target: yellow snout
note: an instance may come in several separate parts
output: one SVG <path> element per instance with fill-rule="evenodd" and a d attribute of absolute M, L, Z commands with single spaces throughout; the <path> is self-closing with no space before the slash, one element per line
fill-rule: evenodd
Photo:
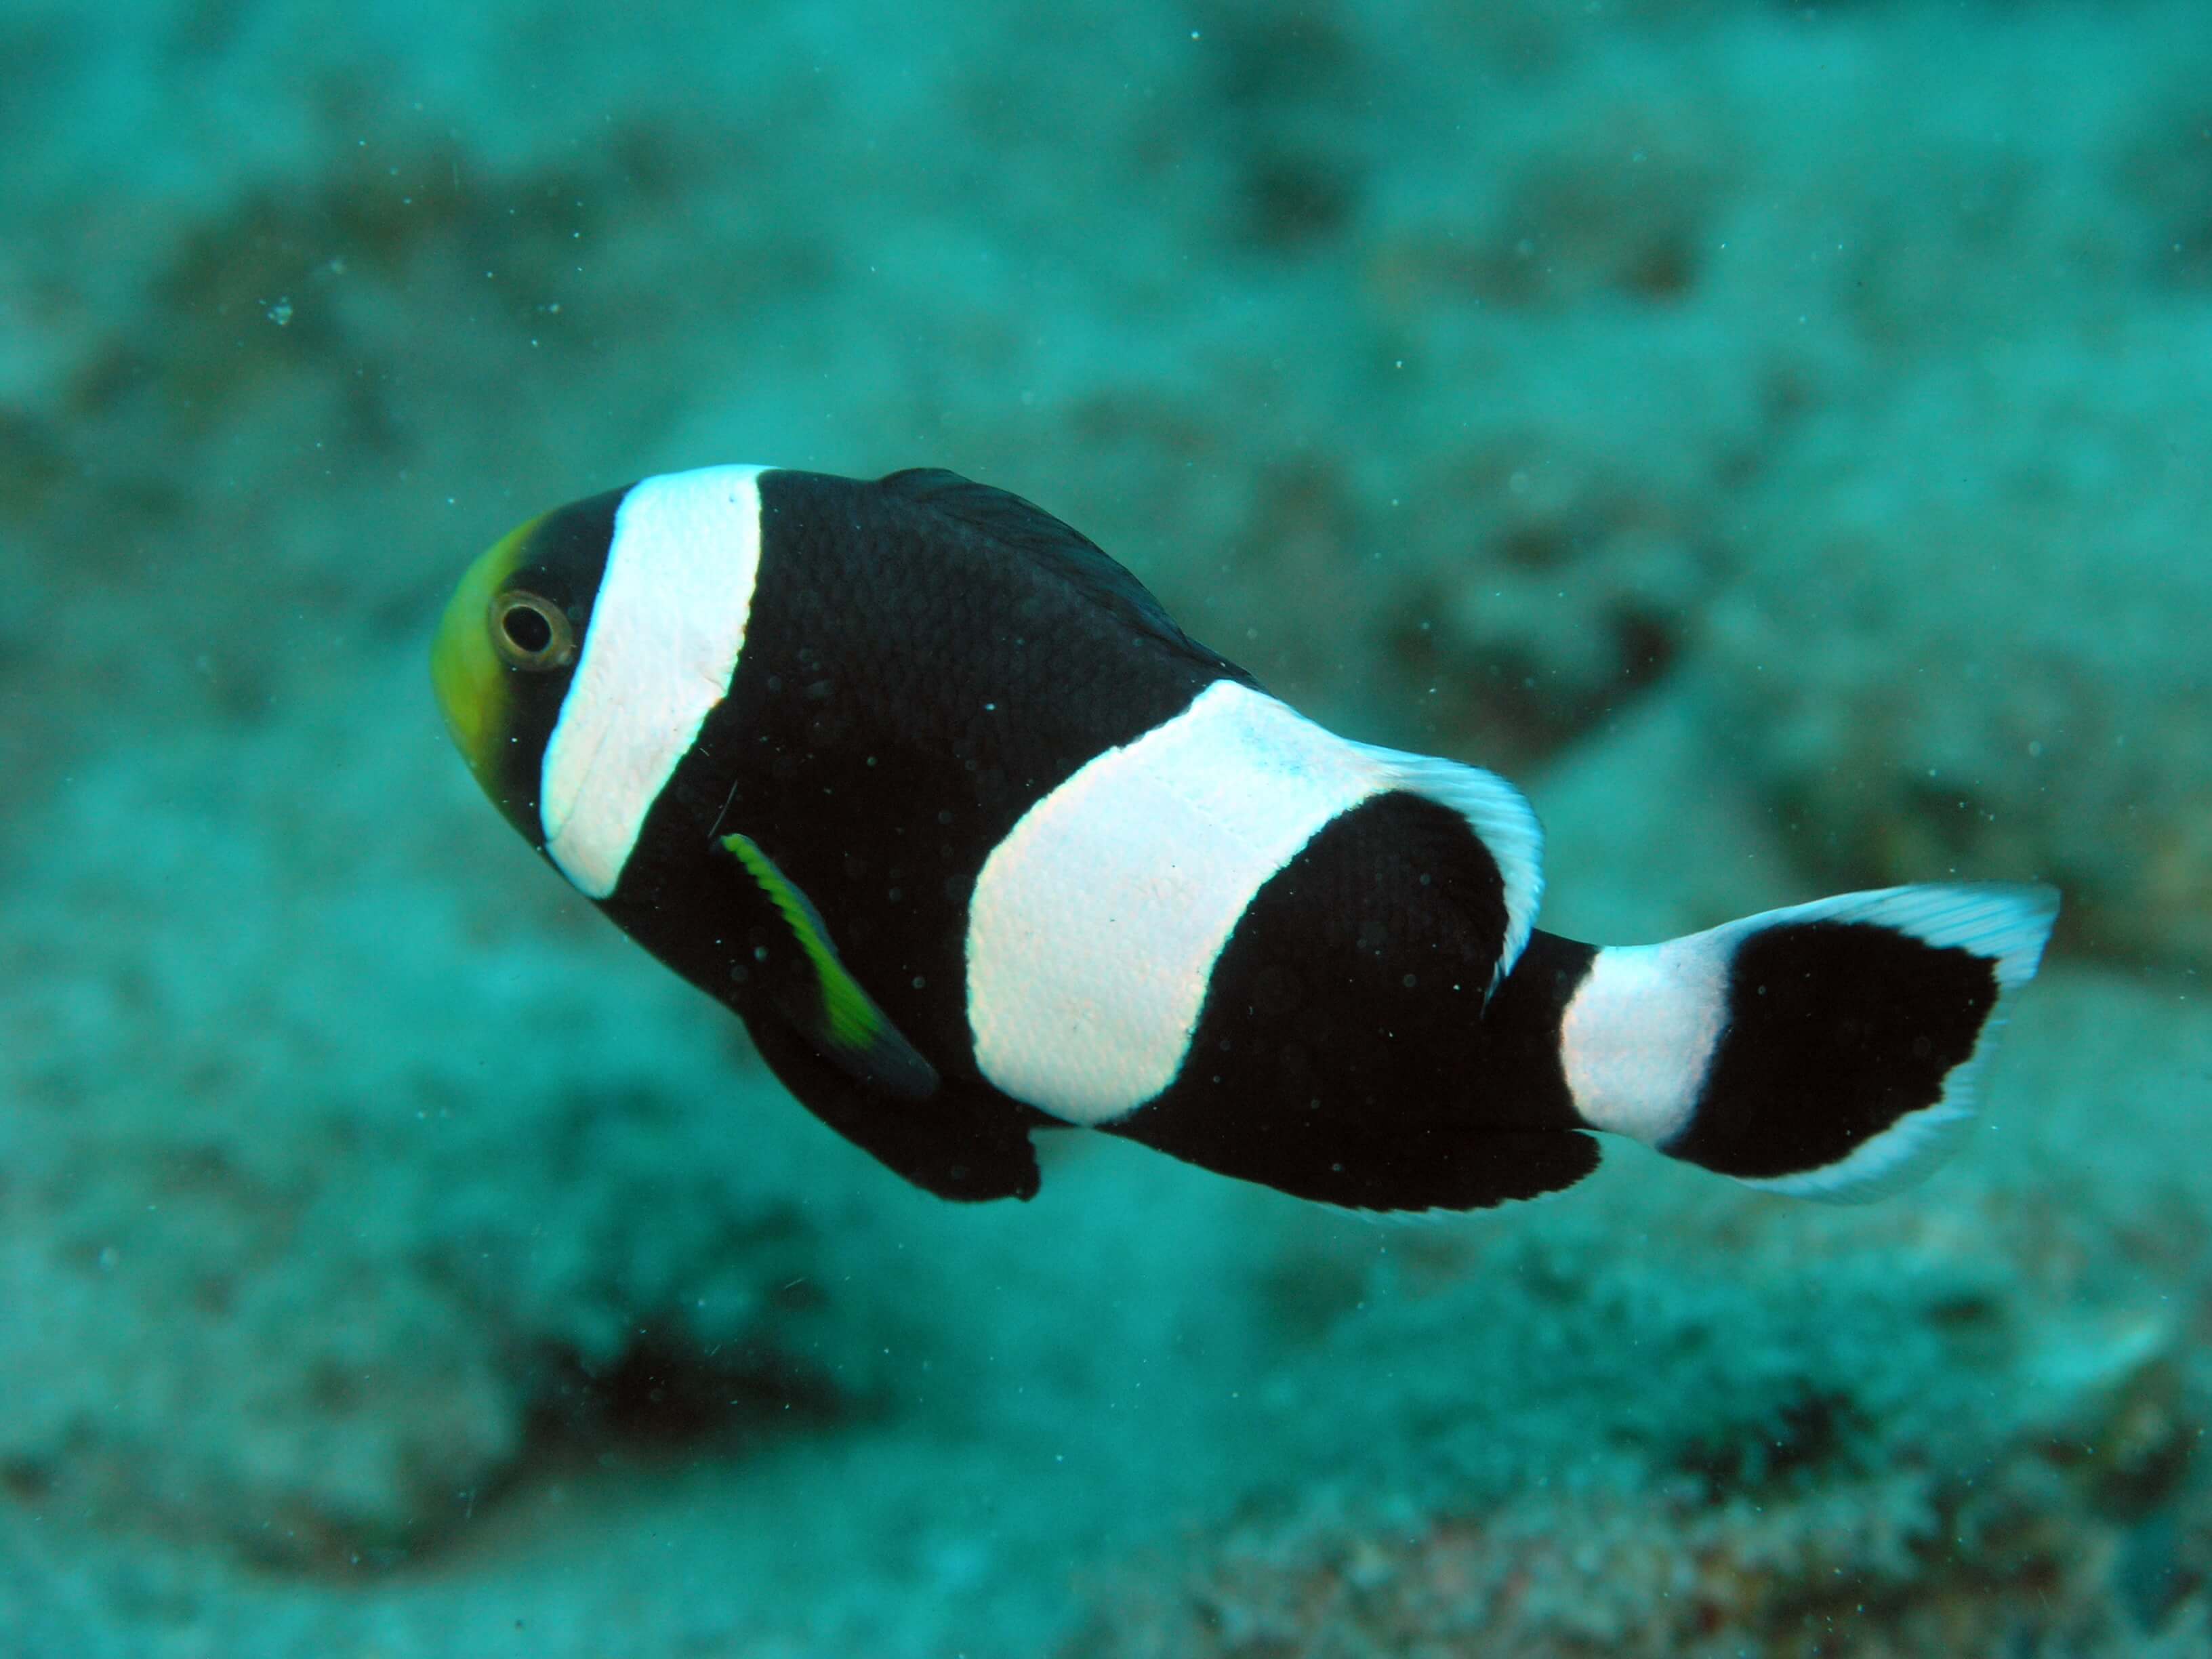
<path fill-rule="evenodd" d="M 508 671 L 494 647 L 489 633 L 492 601 L 514 571 L 534 520 L 507 535 L 473 561 L 442 612 L 431 647 L 432 681 L 452 738 L 481 784 L 492 788 L 494 756 L 507 733 L 509 721 Z"/>

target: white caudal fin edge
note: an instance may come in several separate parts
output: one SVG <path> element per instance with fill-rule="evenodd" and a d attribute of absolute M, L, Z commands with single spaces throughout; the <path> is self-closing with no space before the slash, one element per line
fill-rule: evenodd
<path fill-rule="evenodd" d="M 2003 1023 L 1992 1015 L 1974 1054 L 1950 1073 L 1943 1095 L 1929 1107 L 1909 1114 L 1832 1165 L 1790 1176 L 1769 1177 L 1733 1176 L 1737 1184 L 1778 1195 L 1840 1205 L 1871 1203 L 1919 1183 L 1957 1152 L 1977 1111 L 1978 1083 L 1996 1030 Z"/>
<path fill-rule="evenodd" d="M 1443 805 L 1464 817 L 1499 866 L 1508 921 L 1500 955 L 1489 989 L 1493 991 L 1518 959 L 1532 932 L 1543 890 L 1541 826 L 1530 803 L 1510 781 L 1491 772 L 1465 763 L 1362 744 L 1353 746 L 1385 772 L 1394 787 Z"/>
<path fill-rule="evenodd" d="M 2057 890 L 2041 885 L 1989 883 L 1910 886 L 1849 894 L 1744 919 L 1714 932 L 1745 935 L 1779 923 L 1826 920 L 1884 926 L 1939 948 L 1961 948 L 1995 963 L 2000 994 L 1969 1056 L 1949 1072 L 1942 1094 L 1929 1106 L 1906 1115 L 1833 1164 L 1781 1177 L 1735 1177 L 1741 1184 L 1778 1194 L 1832 1203 L 1869 1203 L 1917 1183 L 1955 1152 L 1977 1110 L 1981 1079 L 2005 1022 L 2003 996 L 2033 977 L 2060 906 Z"/>
<path fill-rule="evenodd" d="M 1986 882 L 1917 884 L 1850 893 L 1748 916 L 1711 930 L 1710 935 L 1735 940 L 1777 926 L 1820 921 L 1861 923 L 1885 927 L 1938 948 L 1958 948 L 1995 963 L 2001 991 L 2012 989 L 2033 977 L 2059 909 L 2059 895 L 2054 888 L 2038 884 Z"/>

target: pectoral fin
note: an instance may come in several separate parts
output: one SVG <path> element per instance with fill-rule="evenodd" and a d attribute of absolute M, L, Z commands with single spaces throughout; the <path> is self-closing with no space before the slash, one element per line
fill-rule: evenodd
<path fill-rule="evenodd" d="M 935 1094 L 940 1083 L 937 1072 L 895 1025 L 841 961 L 821 917 L 802 891 L 746 835 L 722 836 L 721 845 L 739 862 L 786 922 L 811 970 L 811 981 L 778 1000 L 778 1009 L 795 1025 L 815 1051 L 860 1084 L 896 1098 L 919 1101 Z"/>

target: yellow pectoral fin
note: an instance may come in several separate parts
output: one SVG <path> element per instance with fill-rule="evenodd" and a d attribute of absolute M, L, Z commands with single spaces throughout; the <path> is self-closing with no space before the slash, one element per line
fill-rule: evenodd
<path fill-rule="evenodd" d="M 732 833 L 720 838 L 721 845 L 739 861 L 781 916 L 814 972 L 816 994 L 813 1007 L 789 1011 L 818 1052 L 860 1080 L 904 1097 L 921 1099 L 936 1092 L 939 1080 L 935 1070 L 900 1031 L 841 961 L 821 917 L 804 894 L 747 836 Z"/>

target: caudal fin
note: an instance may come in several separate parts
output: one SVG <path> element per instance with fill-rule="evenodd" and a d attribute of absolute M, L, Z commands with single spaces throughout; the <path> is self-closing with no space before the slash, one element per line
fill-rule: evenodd
<path fill-rule="evenodd" d="M 2059 908 L 2049 887 L 1988 884 L 1910 886 L 1852 894 L 1762 914 L 1660 945 L 1598 950 L 1560 1021 L 1561 1061 L 1577 1109 L 1589 1126 L 1640 1139 L 1665 1153 L 1768 1190 L 1828 1201 L 1868 1201 L 1917 1182 L 1948 1155 L 1973 1113 L 1977 1079 L 2002 1018 L 2003 997 L 2033 975 Z"/>

